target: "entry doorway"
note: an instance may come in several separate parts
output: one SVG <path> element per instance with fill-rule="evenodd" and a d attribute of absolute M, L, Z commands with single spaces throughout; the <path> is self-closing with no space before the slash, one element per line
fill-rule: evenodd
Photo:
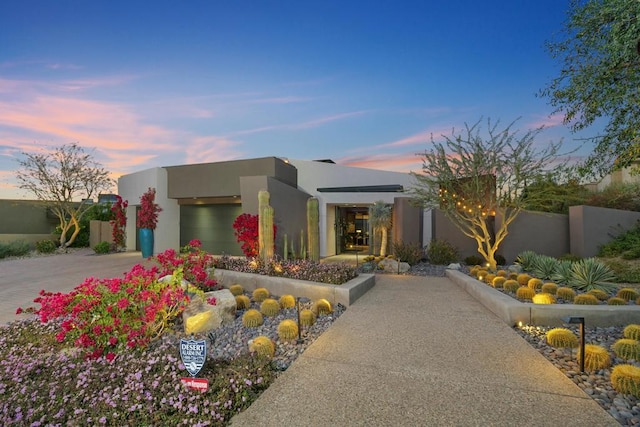
<path fill-rule="evenodd" d="M 366 206 L 336 206 L 335 218 L 336 234 L 336 254 L 347 253 L 361 253 L 365 254 L 369 253 L 370 238 L 369 221 L 369 208 Z"/>

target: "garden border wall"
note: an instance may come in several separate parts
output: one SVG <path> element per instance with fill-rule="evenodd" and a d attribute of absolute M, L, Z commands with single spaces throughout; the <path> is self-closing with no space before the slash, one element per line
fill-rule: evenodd
<path fill-rule="evenodd" d="M 489 310 L 510 326 L 516 325 L 520 322 L 525 325 L 548 326 L 563 326 L 562 318 L 570 316 L 577 316 L 584 317 L 586 326 L 622 326 L 640 322 L 640 306 L 636 305 L 621 306 L 560 304 L 545 305 L 520 302 L 462 272 L 455 270 L 446 270 L 446 276 L 454 283 L 463 289 Z"/>
<path fill-rule="evenodd" d="M 361 274 L 357 277 L 341 285 L 336 285 L 293 279 L 232 271 L 220 269 L 215 269 L 214 276 L 220 285 L 226 288 L 236 283 L 241 284 L 246 291 L 251 292 L 260 286 L 269 290 L 271 294 L 281 296 L 287 294 L 291 294 L 297 297 L 306 297 L 312 300 L 324 298 L 333 304 L 339 303 L 348 307 L 375 286 L 375 274 Z"/>

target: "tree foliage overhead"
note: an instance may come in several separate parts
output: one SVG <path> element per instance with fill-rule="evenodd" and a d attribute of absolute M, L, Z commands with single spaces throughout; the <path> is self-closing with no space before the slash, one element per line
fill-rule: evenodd
<path fill-rule="evenodd" d="M 606 123 L 603 134 L 594 136 L 595 148 L 584 164 L 583 172 L 589 175 L 604 175 L 613 169 L 625 167 L 640 156 L 640 2 L 636 0 L 571 0 L 569 16 L 558 40 L 547 42 L 547 48 L 552 57 L 561 62 L 561 72 L 539 94 L 548 98 L 556 113 L 564 113 L 564 121 L 574 132 L 589 128 L 598 119 L 602 118 Z"/>
<path fill-rule="evenodd" d="M 479 252 L 492 267 L 496 266 L 495 256 L 497 249 L 508 233 L 508 227 L 527 204 L 548 197 L 546 193 L 528 192 L 526 201 L 522 197 L 528 184 L 553 178 L 565 171 L 564 163 L 558 162 L 561 143 L 539 144 L 546 147 L 538 150 L 535 139 L 543 128 L 531 130 L 520 136 L 512 129 L 514 122 L 503 128 L 499 128 L 499 121 L 492 125 L 491 120 L 487 121 L 486 139 L 482 134 L 481 120 L 470 126 L 465 124 L 465 130 L 456 134 L 455 128 L 449 136 L 443 135 L 444 142 L 436 142 L 432 135 L 431 142 L 433 147 L 422 154 L 422 173 L 412 173 L 415 183 L 410 192 L 416 202 L 425 207 L 439 208 L 464 234 L 477 242 Z M 501 220 L 494 231 L 489 220 L 499 213 Z"/>
<path fill-rule="evenodd" d="M 80 221 L 87 212 L 91 206 L 91 200 L 102 192 L 110 191 L 114 183 L 109 177 L 109 173 L 78 145 L 74 143 L 54 148 L 52 151 L 43 153 L 22 153 L 23 158 L 18 160 L 20 167 L 16 174 L 19 188 L 26 190 L 32 194 L 39 200 L 45 201 L 49 207 L 59 220 L 61 229 L 60 246 L 65 248 L 71 245 L 80 231 Z M 71 236 L 67 239 L 67 233 L 73 229 Z"/>

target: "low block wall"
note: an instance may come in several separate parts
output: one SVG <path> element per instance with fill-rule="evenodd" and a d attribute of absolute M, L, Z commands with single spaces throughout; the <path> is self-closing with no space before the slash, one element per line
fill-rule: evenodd
<path fill-rule="evenodd" d="M 622 306 L 612 306 L 604 305 L 590 306 L 570 304 L 559 304 L 545 305 L 520 302 L 509 296 L 484 284 L 464 273 L 454 270 L 446 270 L 446 276 L 472 296 L 493 313 L 509 325 L 515 325 L 521 322 L 528 325 L 549 326 L 563 326 L 563 318 L 570 316 L 584 317 L 586 326 L 623 326 L 640 321 L 640 306 L 636 305 Z"/>
<path fill-rule="evenodd" d="M 238 283 L 242 285 L 246 291 L 251 292 L 260 286 L 269 290 L 272 294 L 277 295 L 291 294 L 297 297 L 306 297 L 313 300 L 324 298 L 333 304 L 339 303 L 345 306 L 351 305 L 375 285 L 375 274 L 362 274 L 343 285 L 334 285 L 279 277 L 275 277 L 217 269 L 214 272 L 214 277 L 223 287 L 227 288 L 233 284 Z"/>

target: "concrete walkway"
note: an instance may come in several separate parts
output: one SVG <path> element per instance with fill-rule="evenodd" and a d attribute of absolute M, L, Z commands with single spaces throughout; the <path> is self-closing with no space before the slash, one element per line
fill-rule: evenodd
<path fill-rule="evenodd" d="M 438 426 L 442 425 L 513 426 L 618 426 L 617 422 L 509 327 L 446 278 L 378 275 L 376 286 L 353 305 L 317 340 L 291 366 L 248 410 L 233 418 L 232 426 L 303 426 L 320 425 L 343 426 Z"/>
<path fill-rule="evenodd" d="M 320 425 L 343 426 L 432 426 L 436 425 L 559 426 L 619 426 L 617 422 L 510 328 L 447 278 L 378 275 L 376 286 L 347 310 L 332 327 L 308 348 L 249 409 L 232 420 L 233 426 L 303 426 Z M 99 256 L 88 249 L 70 254 L 40 258 L 0 261 L 0 325 L 18 318 L 15 314 L 16 307 L 30 306 L 40 290 L 67 292 L 88 277 L 119 277 L 137 263 L 152 266 L 136 252 Z"/>

